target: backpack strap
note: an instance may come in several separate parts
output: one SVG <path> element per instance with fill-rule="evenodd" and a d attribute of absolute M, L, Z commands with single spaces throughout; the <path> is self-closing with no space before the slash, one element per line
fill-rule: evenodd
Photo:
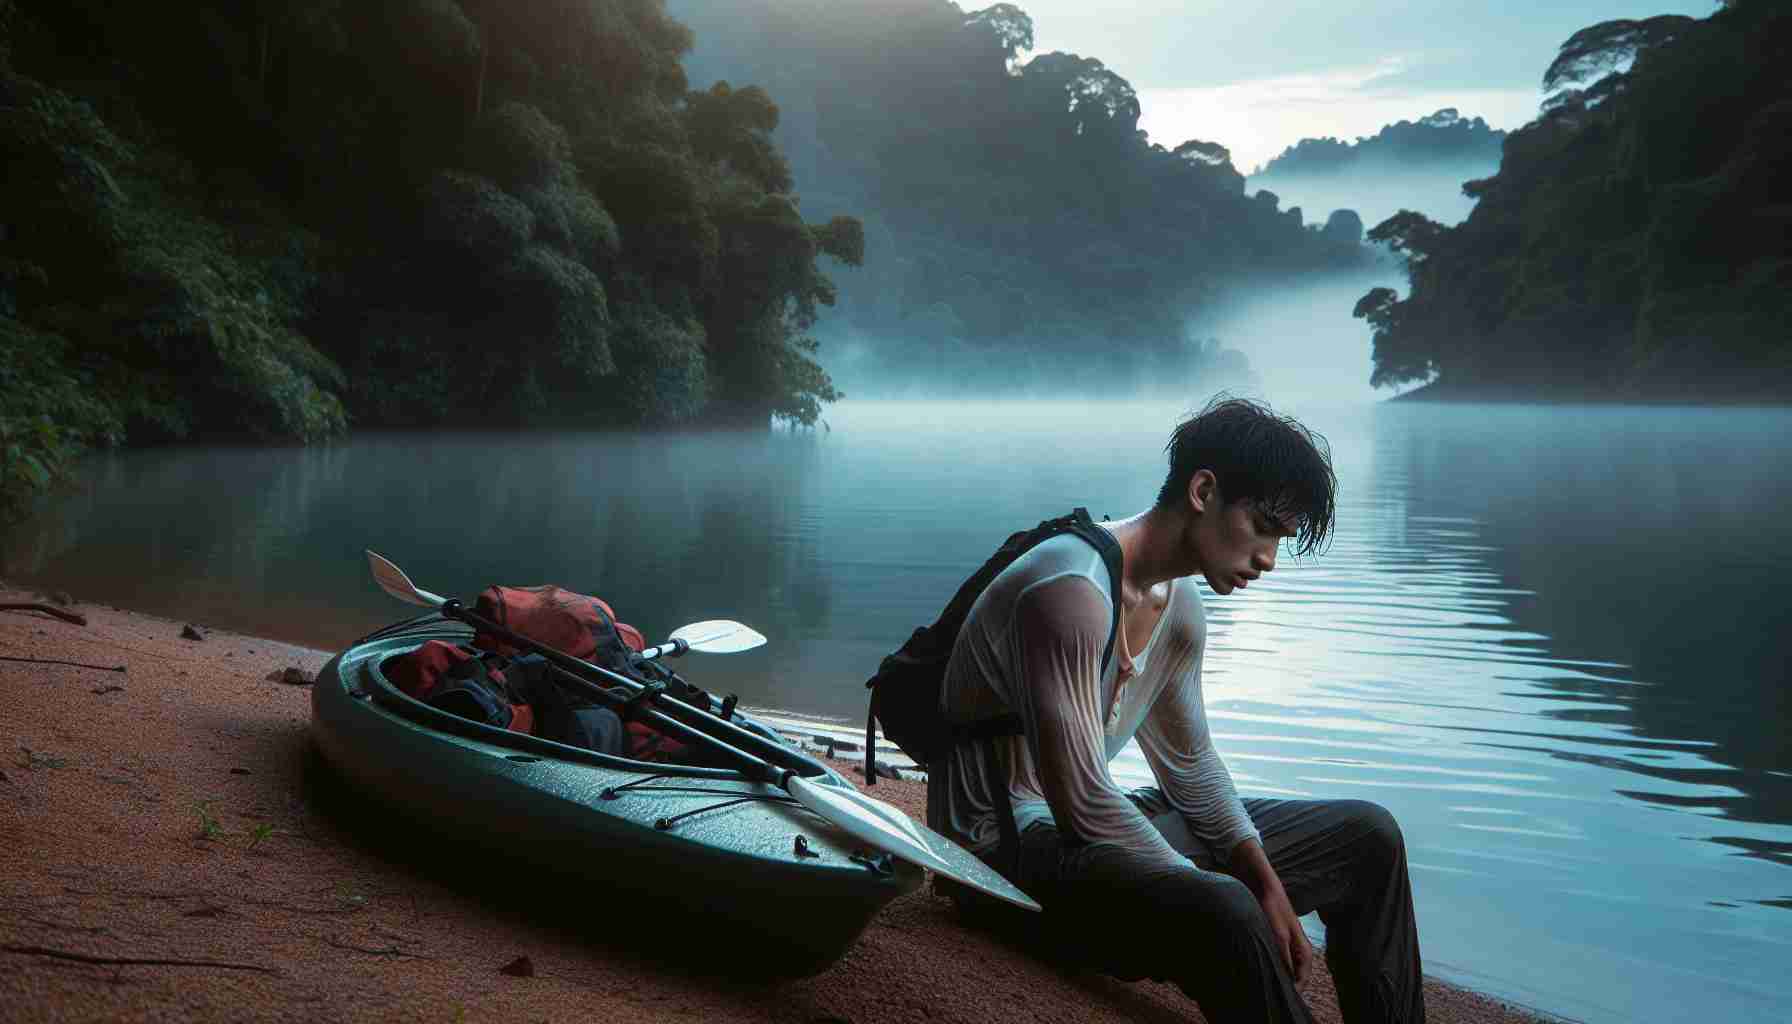
<path fill-rule="evenodd" d="M 1123 551 L 1112 534 L 1092 521 L 1085 508 L 1077 507 L 1061 532 L 1073 533 L 1098 550 L 1109 573 L 1113 612 L 1109 633 L 1100 664 L 1098 679 L 1104 677 L 1117 639 L 1121 610 L 1121 582 L 1123 571 Z M 1020 851 L 1018 828 L 1011 800 L 1004 791 L 996 797 L 1000 834 L 997 852 L 1003 875 L 1011 880 L 1018 875 Z M 986 742 L 990 764 L 999 772 L 1004 771 L 1006 763 L 994 738 L 1001 735 L 1016 735 L 1021 733 L 1019 716 L 1012 714 L 1000 718 L 973 724 L 966 729 L 974 731 L 983 726 L 1002 724 L 1012 720 L 1013 732 L 984 731 L 975 733 Z"/>
<path fill-rule="evenodd" d="M 1084 507 L 1077 507 L 1071 514 L 1054 524 L 1055 528 L 1049 536 L 1041 538 L 1040 542 L 1065 533 L 1074 534 L 1098 551 L 1108 572 L 1112 598 L 1112 615 L 1109 632 L 1100 663 L 1098 676 L 1105 676 L 1116 643 L 1121 613 L 1121 583 L 1123 572 L 1123 552 L 1118 542 L 1110 532 L 1093 521 Z M 954 735 L 961 742 L 1021 734 L 1022 727 L 1019 715 L 1011 713 L 954 727 Z"/>
<path fill-rule="evenodd" d="M 1067 515 L 1044 521 L 1030 530 L 1014 533 L 1004 543 L 1001 551 L 961 585 L 934 625 L 917 629 L 903 647 L 883 660 L 879 669 L 865 684 L 875 691 L 867 713 L 864 768 L 867 785 L 875 785 L 876 722 L 880 716 L 877 686 L 895 666 L 921 668 L 930 662 L 938 665 L 941 673 L 949 653 L 939 638 L 944 630 L 953 637 L 995 572 L 1044 541 L 1066 533 L 1074 534 L 1097 550 L 1109 572 L 1114 613 L 1099 669 L 1104 676 L 1110 662 L 1119 624 L 1122 551 L 1111 533 L 1094 523 L 1085 508 L 1079 507 Z M 1019 735 L 1024 730 L 1017 714 L 1009 713 L 969 723 L 947 726 L 941 722 L 948 747 L 1004 736 Z M 918 714 L 911 709 L 904 715 Z M 905 751 L 912 749 L 902 742 Z"/>
<path fill-rule="evenodd" d="M 1123 552 L 1117 540 L 1110 531 L 1093 522 L 1085 508 L 1079 507 L 1072 512 L 1072 526 L 1068 529 L 1095 548 L 1101 556 L 1109 574 L 1112 599 L 1112 617 L 1109 634 L 1100 665 L 1100 674 L 1104 676 L 1112 656 L 1117 637 L 1121 613 L 1121 595 L 1123 572 Z"/>

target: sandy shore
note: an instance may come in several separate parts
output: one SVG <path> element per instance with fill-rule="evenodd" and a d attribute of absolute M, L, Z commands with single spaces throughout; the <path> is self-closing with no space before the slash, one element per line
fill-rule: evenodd
<path fill-rule="evenodd" d="M 315 674 L 330 653 L 200 628 L 203 639 L 184 639 L 182 622 L 78 603 L 62 607 L 87 619 L 79 626 L 36 612 L 0 611 L 0 659 L 0 675 L 0 1021 L 341 1020 L 526 1021 L 590 1019 L 842 1022 L 986 1021 L 1200 1021 L 1196 1007 L 1171 985 L 1120 982 L 1042 961 L 1033 951 L 963 925 L 948 902 L 925 889 L 890 904 L 842 959 L 818 976 L 764 985 L 710 976 L 649 957 L 621 942 L 566 930 L 409 870 L 337 823 L 307 783 L 309 688 L 275 678 L 288 667 Z M 1543 1017 L 1431 980 L 1426 991 L 1431 1021 L 1530 1022 Z M 875 793 L 922 817 L 924 785 L 882 782 Z M 1339 1019 L 1323 964 L 1304 991 L 1322 1020 Z M 0 584 L 0 603 L 47 600 Z M 526 956 L 534 975 L 514 976 L 499 969 Z"/>

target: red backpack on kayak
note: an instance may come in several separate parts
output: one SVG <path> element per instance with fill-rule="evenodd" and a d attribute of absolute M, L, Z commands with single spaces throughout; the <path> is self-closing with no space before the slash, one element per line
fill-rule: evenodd
<path fill-rule="evenodd" d="M 587 696 L 557 684 L 554 672 L 540 656 L 523 654 L 499 637 L 476 633 L 471 649 L 433 640 L 391 666 L 389 676 L 408 695 L 475 721 L 639 760 L 674 761 L 686 754 L 686 746 L 639 722 L 625 722 Z M 481 592 L 473 609 L 481 616 L 539 642 L 639 682 L 668 682 L 668 693 L 707 708 L 709 697 L 655 662 L 633 657 L 647 646 L 639 629 L 617 620 L 613 610 L 604 600 L 550 585 L 522 588 L 492 585 Z"/>
<path fill-rule="evenodd" d="M 505 674 L 506 659 L 479 655 L 476 651 L 433 639 L 406 656 L 392 660 L 385 669 L 389 679 L 405 694 L 457 715 L 500 728 L 531 734 L 535 732 L 533 707 Z"/>
<path fill-rule="evenodd" d="M 642 682 L 650 682 L 670 672 L 655 672 L 660 666 L 630 657 L 647 647 L 639 629 L 617 620 L 613 610 L 604 600 L 550 585 L 522 588 L 493 586 L 481 592 L 473 610 L 479 615 L 524 636 L 591 663 Z M 684 754 L 687 746 L 639 722 L 627 721 L 627 756 L 640 760 L 675 760 Z M 569 714 L 576 719 L 598 709 L 588 700 L 573 694 L 564 708 L 544 709 L 549 719 Z M 497 637 L 478 633 L 473 640 L 476 647 L 503 655 L 516 654 L 516 648 Z M 545 688 L 543 698 L 569 699 L 558 687 Z M 693 694 L 677 694 L 689 699 L 702 692 L 689 687 Z M 707 706 L 707 694 L 702 694 L 703 706 Z"/>
<path fill-rule="evenodd" d="M 581 659 L 614 670 L 615 663 L 627 663 L 626 653 L 642 651 L 646 645 L 642 634 L 634 627 L 617 621 L 613 609 L 601 599 L 573 592 L 551 585 L 522 588 L 493 585 L 480 593 L 473 610 L 479 615 L 526 637 Z M 517 649 L 497 637 L 480 634 L 473 639 L 476 647 L 504 655 L 514 655 Z"/>

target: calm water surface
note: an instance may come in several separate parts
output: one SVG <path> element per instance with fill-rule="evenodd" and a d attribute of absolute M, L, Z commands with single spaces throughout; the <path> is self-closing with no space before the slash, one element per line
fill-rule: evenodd
<path fill-rule="evenodd" d="M 1792 700 L 1787 687 L 1792 651 L 1792 415 L 1785 411 L 1387 407 L 1296 410 L 1331 438 L 1342 489 L 1337 539 L 1325 555 L 1283 565 L 1246 592 L 1208 600 L 1208 706 L 1221 749 L 1246 794 L 1368 798 L 1393 809 L 1407 834 L 1427 970 L 1497 995 L 1585 1021 L 1782 1021 L 1792 1017 Z M 330 449 L 137 452 L 94 461 L 85 490 L 55 503 L 5 541 L 3 572 L 99 601 L 335 649 L 403 613 L 366 578 L 361 549 L 381 550 L 430 590 L 469 597 L 486 584 L 557 583 L 603 595 L 652 637 L 704 617 L 740 618 L 773 639 L 761 652 L 687 663 L 693 680 L 745 702 L 862 727 L 864 677 L 1010 531 L 1079 504 L 1119 519 L 1148 505 L 1162 476 L 1162 443 L 1180 408 L 1144 405 L 863 403 L 831 409 L 829 432 L 756 434 L 479 436 L 373 435 Z M 1116 766 L 1126 781 L 1147 778 L 1135 750 Z"/>

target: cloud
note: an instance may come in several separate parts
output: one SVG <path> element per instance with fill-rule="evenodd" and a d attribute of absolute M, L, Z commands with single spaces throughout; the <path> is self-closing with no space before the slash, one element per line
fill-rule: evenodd
<path fill-rule="evenodd" d="M 1388 56 L 1371 64 L 1241 81 L 1211 87 L 1139 89 L 1142 111 L 1140 125 L 1154 141 L 1170 149 L 1189 139 L 1219 142 L 1231 150 L 1235 167 L 1247 174 L 1302 138 L 1333 136 L 1349 141 L 1378 132 L 1382 126 L 1401 120 L 1414 120 L 1448 106 L 1458 108 L 1465 117 L 1481 116 L 1496 128 L 1512 129 L 1535 117 L 1540 96 L 1535 89 L 1455 89 L 1447 91 L 1414 86 L 1414 72 L 1437 59 L 1419 53 Z"/>

